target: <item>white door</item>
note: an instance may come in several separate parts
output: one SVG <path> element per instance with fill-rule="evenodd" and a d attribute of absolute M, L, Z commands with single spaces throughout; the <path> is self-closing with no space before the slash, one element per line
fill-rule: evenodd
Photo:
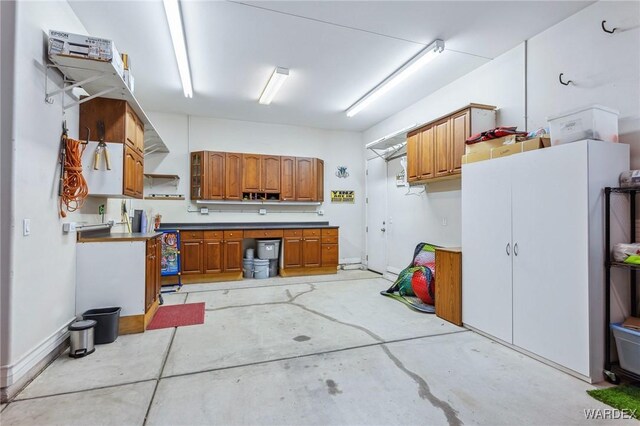
<path fill-rule="evenodd" d="M 385 273 L 387 266 L 386 246 L 387 208 L 387 164 L 385 159 L 377 157 L 367 161 L 367 173 L 366 177 L 367 199 L 368 199 L 366 212 L 367 220 L 367 230 L 366 234 L 367 242 L 367 266 L 370 270 L 381 273 Z"/>
<path fill-rule="evenodd" d="M 514 253 L 513 264 L 513 344 L 589 377 L 589 304 L 588 249 L 589 245 L 588 228 L 588 171 L 587 144 L 577 143 L 512 156 L 512 216 Z M 594 245 L 603 241 L 593 241 Z"/>
<path fill-rule="evenodd" d="M 511 230 L 511 194 L 509 158 L 503 158 L 464 165 L 462 172 L 462 251 L 463 307 L 462 322 L 508 343 L 512 343 L 512 259 Z"/>

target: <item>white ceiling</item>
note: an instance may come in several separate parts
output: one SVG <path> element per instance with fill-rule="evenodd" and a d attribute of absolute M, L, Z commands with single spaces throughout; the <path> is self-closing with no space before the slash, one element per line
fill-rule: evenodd
<path fill-rule="evenodd" d="M 584 1 L 469 1 L 425 1 L 403 2 L 390 1 L 344 2 L 314 1 L 273 1 L 242 3 L 215 1 L 181 1 L 195 97 L 184 98 L 163 7 L 161 1 L 70 1 L 71 6 L 91 35 L 113 39 L 119 50 L 130 55 L 136 95 L 146 110 L 346 130 L 364 130 L 449 83 L 590 4 Z M 445 52 L 436 60 L 353 118 L 347 118 L 343 111 L 437 37 L 445 40 Z M 290 77 L 270 106 L 259 105 L 257 100 L 275 66 L 290 68 Z"/>

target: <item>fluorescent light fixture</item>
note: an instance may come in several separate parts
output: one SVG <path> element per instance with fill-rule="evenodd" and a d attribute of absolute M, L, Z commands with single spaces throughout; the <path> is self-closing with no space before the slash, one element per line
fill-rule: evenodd
<path fill-rule="evenodd" d="M 277 67 L 272 74 L 259 99 L 259 103 L 265 105 L 269 105 L 272 101 L 275 96 L 286 80 L 289 76 L 289 71 L 287 68 Z"/>
<path fill-rule="evenodd" d="M 187 52 L 183 26 L 179 2 L 178 0 L 163 0 L 166 15 L 172 40 L 177 63 L 185 97 L 192 98 L 193 94 L 188 57 Z"/>
<path fill-rule="evenodd" d="M 438 39 L 421 51 L 363 97 L 346 110 L 347 117 L 352 117 L 364 109 L 388 91 L 417 71 L 436 57 L 440 53 L 444 50 L 444 41 Z"/>

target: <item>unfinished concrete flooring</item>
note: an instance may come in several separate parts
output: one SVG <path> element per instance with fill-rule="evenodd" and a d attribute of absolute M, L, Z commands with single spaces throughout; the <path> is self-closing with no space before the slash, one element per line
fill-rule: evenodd
<path fill-rule="evenodd" d="M 91 424 L 142 425 L 268 424 L 272 425 L 383 424 L 576 424 L 585 422 L 584 409 L 607 408 L 585 394 L 592 386 L 476 334 L 443 321 L 433 315 L 417 313 L 402 304 L 378 295 L 391 283 L 370 272 L 352 271 L 330 276 L 289 278 L 184 286 L 180 293 L 164 296 L 167 304 L 205 302 L 205 324 L 119 337 L 113 344 L 97 346 L 95 353 L 81 360 L 60 356 L 0 413 L 1 425 Z"/>

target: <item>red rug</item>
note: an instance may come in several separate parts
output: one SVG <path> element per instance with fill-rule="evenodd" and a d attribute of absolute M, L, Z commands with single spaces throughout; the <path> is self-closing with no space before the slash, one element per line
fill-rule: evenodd
<path fill-rule="evenodd" d="M 162 306 L 158 309 L 151 322 L 147 327 L 148 330 L 203 324 L 204 322 L 205 305 L 204 301 L 199 303 L 194 303 L 178 305 Z"/>

